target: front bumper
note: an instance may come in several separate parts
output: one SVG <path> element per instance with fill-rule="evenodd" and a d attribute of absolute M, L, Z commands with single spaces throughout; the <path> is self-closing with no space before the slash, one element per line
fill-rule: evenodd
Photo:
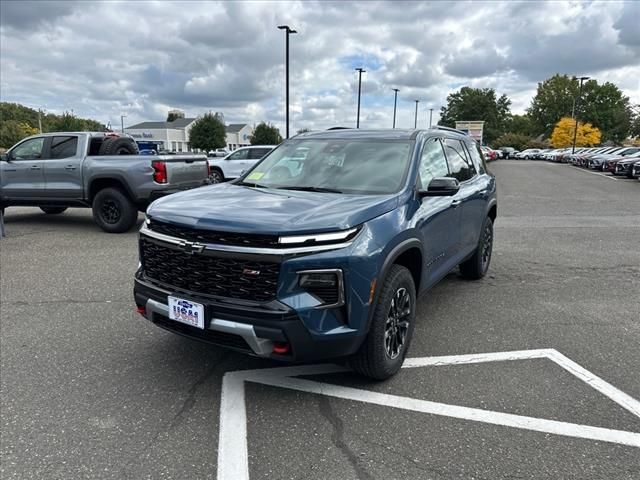
<path fill-rule="evenodd" d="M 364 337 L 352 334 L 330 335 L 320 338 L 308 330 L 294 309 L 276 300 L 260 305 L 249 305 L 228 300 L 220 301 L 183 291 L 175 292 L 160 287 L 146 280 L 139 271 L 135 276 L 134 292 L 135 302 L 138 307 L 144 307 L 146 319 L 164 329 L 180 335 L 255 356 L 290 362 L 303 362 L 337 358 L 352 355 L 359 347 Z M 168 295 L 173 295 L 203 304 L 205 308 L 205 329 L 203 330 L 168 319 Z M 280 353 L 283 345 L 287 346 L 287 353 Z"/>

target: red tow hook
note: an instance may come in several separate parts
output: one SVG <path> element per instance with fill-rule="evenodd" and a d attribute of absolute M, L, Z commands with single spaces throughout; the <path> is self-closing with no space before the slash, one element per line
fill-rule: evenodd
<path fill-rule="evenodd" d="M 273 347 L 273 353 L 281 355 L 288 354 L 290 350 L 289 345 L 288 343 L 284 342 L 274 342 Z"/>
<path fill-rule="evenodd" d="M 137 313 L 142 314 L 140 315 L 146 316 L 146 308 L 147 307 L 138 305 L 136 308 Z"/>

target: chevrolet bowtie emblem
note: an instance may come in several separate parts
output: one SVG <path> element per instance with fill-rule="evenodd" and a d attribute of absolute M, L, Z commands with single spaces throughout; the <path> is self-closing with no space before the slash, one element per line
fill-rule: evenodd
<path fill-rule="evenodd" d="M 190 242 L 182 242 L 181 241 L 180 246 L 186 254 L 192 255 L 196 253 L 201 253 L 204 249 L 204 245 L 196 243 Z"/>

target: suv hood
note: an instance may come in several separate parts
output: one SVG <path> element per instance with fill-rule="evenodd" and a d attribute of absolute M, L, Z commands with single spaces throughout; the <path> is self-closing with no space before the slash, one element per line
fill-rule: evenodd
<path fill-rule="evenodd" d="M 160 221 L 210 230 L 268 234 L 281 234 L 323 232 L 348 229 L 388 212 L 395 208 L 398 202 L 397 194 L 385 195 L 359 195 L 296 191 L 280 189 L 254 188 L 225 183 L 195 189 L 174 194 L 155 201 L 147 210 L 148 216 Z"/>

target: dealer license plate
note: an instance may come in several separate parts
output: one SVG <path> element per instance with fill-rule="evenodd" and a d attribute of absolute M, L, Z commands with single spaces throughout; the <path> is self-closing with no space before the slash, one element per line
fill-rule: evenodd
<path fill-rule="evenodd" d="M 168 296 L 169 318 L 176 321 L 202 329 L 204 329 L 204 306 L 201 304 L 175 297 Z"/>

